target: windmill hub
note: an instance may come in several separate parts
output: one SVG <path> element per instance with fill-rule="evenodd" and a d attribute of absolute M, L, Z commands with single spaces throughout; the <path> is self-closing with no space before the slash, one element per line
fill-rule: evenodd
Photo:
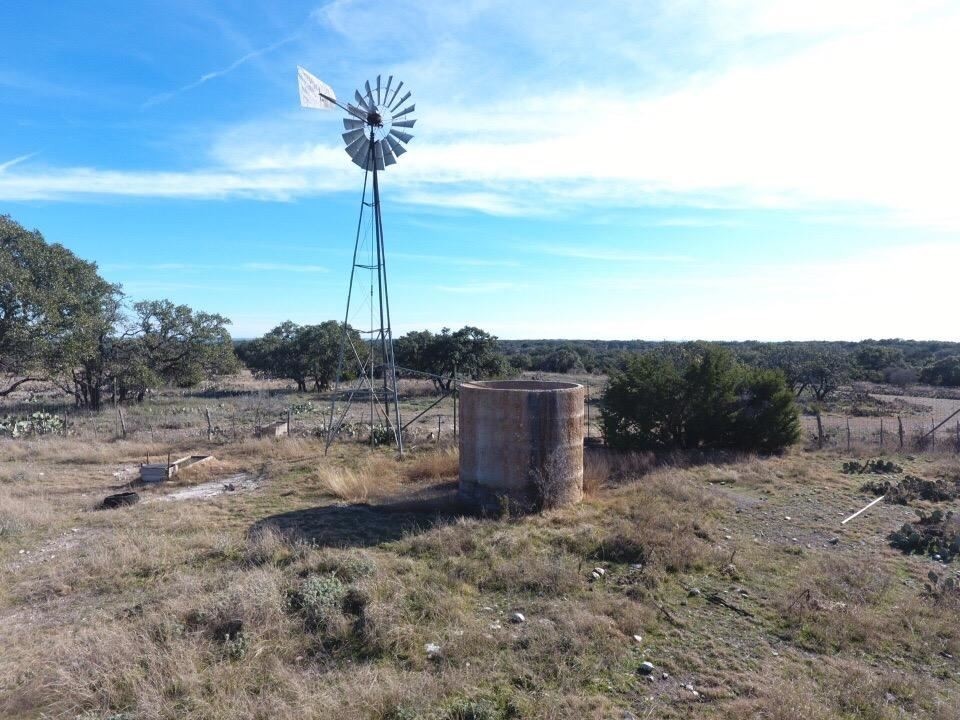
<path fill-rule="evenodd" d="M 376 111 L 373 111 L 367 114 L 367 123 L 375 127 L 383 127 L 383 119 L 380 113 Z"/>

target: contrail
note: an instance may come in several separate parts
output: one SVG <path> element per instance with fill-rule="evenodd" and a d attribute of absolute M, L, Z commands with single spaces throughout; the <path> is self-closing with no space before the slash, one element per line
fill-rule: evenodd
<path fill-rule="evenodd" d="M 265 47 L 250 52 L 236 60 L 225 68 L 204 74 L 197 80 L 173 91 L 159 94 L 148 99 L 141 106 L 142 110 L 168 101 L 177 95 L 196 88 L 212 80 L 227 74 L 254 58 L 261 56 L 295 40 L 300 35 L 297 33 Z"/>
<path fill-rule="evenodd" d="M 1 173 L 14 166 L 33 157 L 39 153 L 37 152 L 30 153 L 19 156 L 0 164 L 0 173 Z"/>

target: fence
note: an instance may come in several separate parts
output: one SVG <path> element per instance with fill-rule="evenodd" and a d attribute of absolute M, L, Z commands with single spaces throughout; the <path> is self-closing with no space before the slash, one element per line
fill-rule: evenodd
<path fill-rule="evenodd" d="M 805 441 L 810 445 L 850 449 L 857 447 L 868 447 L 896 451 L 918 451 L 935 450 L 960 452 L 960 402 L 954 411 L 938 415 L 910 415 L 870 417 L 847 416 L 831 414 L 804 416 L 802 420 Z"/>

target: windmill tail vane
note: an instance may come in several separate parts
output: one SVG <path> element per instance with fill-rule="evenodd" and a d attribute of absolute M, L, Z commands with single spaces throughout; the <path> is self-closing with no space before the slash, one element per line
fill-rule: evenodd
<path fill-rule="evenodd" d="M 341 103 L 331 87 L 302 67 L 298 67 L 298 82 L 301 106 L 328 111 L 338 106 L 347 115 L 343 118 L 345 151 L 352 162 L 364 170 L 363 190 L 338 360 L 336 381 L 330 408 L 326 444 L 327 450 L 345 424 L 357 420 L 354 405 L 362 405 L 360 422 L 369 422 L 371 446 L 389 436 L 403 455 L 403 443 L 393 339 L 392 335 L 378 173 L 395 164 L 413 137 L 415 103 L 408 103 L 412 93 L 390 74 L 384 83 L 381 74 L 353 92 L 353 102 Z M 355 304 L 353 294 L 354 286 L 368 270 L 370 279 L 369 294 L 363 293 Z M 370 328 L 354 330 L 350 323 L 364 311 Z M 347 377 L 355 377 L 348 391 L 343 379 Z"/>

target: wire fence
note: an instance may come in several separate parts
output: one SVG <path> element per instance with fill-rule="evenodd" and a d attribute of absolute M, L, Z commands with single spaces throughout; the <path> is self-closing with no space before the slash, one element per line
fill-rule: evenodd
<path fill-rule="evenodd" d="M 953 410 L 930 415 L 911 415 L 866 417 L 831 414 L 804 416 L 802 422 L 804 441 L 813 446 L 852 449 L 857 448 L 874 447 L 880 450 L 903 451 L 943 451 L 960 452 L 960 401 Z"/>

